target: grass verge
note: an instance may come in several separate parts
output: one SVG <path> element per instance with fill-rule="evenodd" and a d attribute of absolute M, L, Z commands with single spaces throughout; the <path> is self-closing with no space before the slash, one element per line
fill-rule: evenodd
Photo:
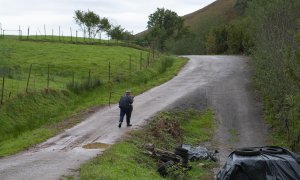
<path fill-rule="evenodd" d="M 176 147 L 182 143 L 186 143 L 194 145 L 198 145 L 201 143 L 210 141 L 212 138 L 214 127 L 214 116 L 212 111 L 208 110 L 201 113 L 195 110 L 186 110 L 184 111 L 174 111 L 162 112 L 156 115 L 144 129 L 131 132 L 128 137 L 119 143 L 116 144 L 104 152 L 104 154 L 96 158 L 85 164 L 81 165 L 80 172 L 80 178 L 84 180 L 89 179 L 165 179 L 156 172 L 157 168 L 157 161 L 145 153 L 145 149 L 143 145 L 149 143 L 153 143 L 156 147 L 167 150 L 173 151 L 173 148 Z M 216 164 L 213 162 L 207 161 L 197 162 L 190 163 L 193 167 L 191 171 L 184 173 L 171 174 L 167 179 L 212 179 L 213 175 L 210 171 Z"/>

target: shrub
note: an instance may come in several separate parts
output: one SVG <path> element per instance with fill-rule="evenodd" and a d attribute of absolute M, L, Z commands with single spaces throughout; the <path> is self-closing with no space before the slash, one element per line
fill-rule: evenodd
<path fill-rule="evenodd" d="M 300 89 L 299 72 L 300 68 L 299 49 L 300 42 L 296 43 L 295 36 L 297 32 L 297 20 L 300 16 L 300 2 L 296 0 L 275 0 L 271 2 L 264 0 L 254 0 L 251 4 L 248 10 L 248 17 L 250 17 L 251 22 L 250 27 L 254 38 L 255 48 L 253 52 L 253 58 L 256 71 L 255 72 L 255 83 L 260 92 L 263 99 L 264 107 L 264 115 L 266 118 L 272 125 L 274 129 L 282 138 L 291 149 L 295 151 L 300 151 L 300 121 L 299 117 L 300 105 L 299 96 Z"/>
<path fill-rule="evenodd" d="M 170 57 L 165 57 L 161 59 L 160 58 L 160 62 L 158 71 L 159 73 L 163 73 L 166 72 L 167 68 L 172 66 L 174 62 L 174 58 Z"/>

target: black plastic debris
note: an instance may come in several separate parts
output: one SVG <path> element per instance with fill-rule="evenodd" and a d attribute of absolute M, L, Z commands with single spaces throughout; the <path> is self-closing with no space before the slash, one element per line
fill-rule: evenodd
<path fill-rule="evenodd" d="M 213 151 L 211 151 L 204 147 L 199 146 L 195 147 L 191 146 L 192 145 L 183 144 L 181 147 L 184 149 L 186 149 L 188 154 L 188 159 L 192 161 L 201 160 L 211 160 L 215 161 L 217 160 L 216 155 L 219 152 L 215 150 Z"/>
<path fill-rule="evenodd" d="M 165 162 L 161 164 L 157 170 L 160 174 L 163 177 L 167 177 L 171 175 L 171 177 L 177 177 L 177 175 L 182 175 L 186 173 L 193 168 L 190 166 L 184 166 L 183 164 L 174 162 L 175 161 L 170 160 L 170 161 Z"/>
<path fill-rule="evenodd" d="M 168 170 L 169 172 L 168 168 L 169 170 L 173 165 L 174 167 L 175 162 L 171 161 L 168 161 L 164 163 L 160 165 L 160 166 L 157 170 L 160 174 L 161 176 L 165 177 L 169 174 Z"/>
<path fill-rule="evenodd" d="M 224 166 L 220 171 L 217 176 L 217 180 L 282 180 L 300 180 L 300 156 L 284 148 L 273 146 L 268 146 L 266 147 L 262 147 L 244 148 L 238 149 L 231 153 L 228 157 L 227 161 Z"/>
<path fill-rule="evenodd" d="M 210 151 L 205 148 L 199 146 L 197 147 L 193 147 L 190 145 L 186 145 L 184 144 L 179 147 L 175 148 L 174 152 L 163 150 L 164 149 L 155 148 L 154 144 L 145 144 L 145 147 L 147 151 L 146 153 L 157 159 L 159 159 L 159 167 L 157 170 L 160 174 L 161 176 L 166 177 L 175 177 L 180 179 L 179 176 L 184 174 L 188 171 L 192 169 L 192 166 L 189 165 L 189 160 L 193 161 L 198 160 L 216 160 L 215 154 L 216 156 L 217 151 Z"/>

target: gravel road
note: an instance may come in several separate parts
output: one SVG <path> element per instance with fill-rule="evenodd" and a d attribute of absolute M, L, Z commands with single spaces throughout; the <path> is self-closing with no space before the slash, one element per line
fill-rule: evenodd
<path fill-rule="evenodd" d="M 251 71 L 248 65 L 248 59 L 242 56 L 185 56 L 191 59 L 176 77 L 171 80 L 140 95 L 135 97 L 134 108 L 132 119 L 133 127 L 128 128 L 123 126 L 120 130 L 117 126 L 118 122 L 119 108 L 115 105 L 102 109 L 95 113 L 83 122 L 59 135 L 58 135 L 35 147 L 21 153 L 5 158 L 0 158 L 0 179 L 10 180 L 11 179 L 58 179 L 63 175 L 71 174 L 79 168 L 80 164 L 101 153 L 106 149 L 86 149 L 82 147 L 87 144 L 96 143 L 113 144 L 123 136 L 130 130 L 139 128 L 146 123 L 146 120 L 153 116 L 159 111 L 164 109 L 178 107 L 176 108 L 192 107 L 203 109 L 210 106 L 214 109 L 218 126 L 216 132 L 214 143 L 220 152 L 220 162 L 223 163 L 228 154 L 233 148 L 245 146 L 258 146 L 265 145 L 266 141 L 267 127 L 263 122 L 261 116 L 261 106 L 255 99 L 251 85 Z"/>

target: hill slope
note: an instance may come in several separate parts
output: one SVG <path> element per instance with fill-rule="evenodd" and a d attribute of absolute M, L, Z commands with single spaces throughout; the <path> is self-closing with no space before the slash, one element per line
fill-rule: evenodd
<path fill-rule="evenodd" d="M 210 30 L 216 27 L 221 26 L 228 23 L 238 17 L 238 14 L 235 8 L 236 5 L 239 0 L 218 0 L 203 8 L 182 17 L 184 20 L 184 25 L 189 27 L 191 34 L 179 40 L 169 40 L 166 44 L 167 50 L 172 52 L 176 54 L 206 54 L 206 49 L 205 45 L 206 41 L 206 37 Z M 147 35 L 148 31 L 146 30 L 136 35 L 137 39 L 142 39 Z"/>
<path fill-rule="evenodd" d="M 223 26 L 223 25 L 228 23 L 234 19 L 238 16 L 234 8 L 237 0 L 218 0 L 213 3 L 209 5 L 204 8 L 189 14 L 183 16 L 185 26 L 190 27 L 191 34 L 187 36 L 180 40 L 170 40 L 167 44 L 167 49 L 172 52 L 178 54 L 206 54 L 206 38 L 210 30 L 219 26 Z"/>
<path fill-rule="evenodd" d="M 205 7 L 204 8 L 191 13 L 184 16 L 183 17 L 185 25 L 191 27 L 191 31 L 195 29 L 195 27 L 203 25 L 204 22 L 208 20 L 213 18 L 226 22 L 228 22 L 236 17 L 236 13 L 234 9 L 235 3 L 236 5 L 237 0 L 218 0 L 213 3 Z"/>

